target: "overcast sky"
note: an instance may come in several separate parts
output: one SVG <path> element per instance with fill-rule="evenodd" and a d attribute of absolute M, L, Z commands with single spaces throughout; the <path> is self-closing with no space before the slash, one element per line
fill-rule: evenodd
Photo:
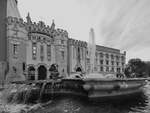
<path fill-rule="evenodd" d="M 29 11 L 32 19 L 32 20 L 37 22 L 41 20 L 47 24 L 51 25 L 53 18 L 55 21 L 56 27 L 58 27 L 67 30 L 70 38 L 72 38 L 87 41 L 89 40 L 89 31 L 92 26 L 94 28 L 95 32 L 96 43 L 102 45 L 119 49 L 122 51 L 127 51 L 127 60 L 131 58 L 140 58 L 143 60 L 150 60 L 150 0 L 18 0 L 18 5 L 22 19 L 26 17 Z"/>

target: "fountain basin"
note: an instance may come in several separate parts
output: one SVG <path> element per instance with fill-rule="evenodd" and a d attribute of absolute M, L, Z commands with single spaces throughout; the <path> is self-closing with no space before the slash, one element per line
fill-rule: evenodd
<path fill-rule="evenodd" d="M 55 98 L 59 97 L 70 96 L 81 97 L 81 99 L 84 98 L 91 100 L 97 101 L 108 100 L 120 100 L 128 98 L 132 98 L 135 97 L 141 93 L 143 93 L 143 88 L 146 84 L 146 79 L 144 78 L 132 78 L 128 79 L 126 78 L 122 79 L 114 78 L 83 78 L 85 79 L 77 78 L 72 78 L 67 79 L 62 79 L 42 81 L 25 81 L 19 82 L 21 81 L 16 81 L 16 84 L 27 84 L 35 87 L 33 87 L 22 90 L 21 92 L 14 92 L 14 94 L 16 93 L 20 93 L 21 97 L 20 96 L 21 100 L 23 97 L 24 95 L 22 94 L 26 94 L 24 102 L 28 102 L 28 100 L 34 102 L 43 102 L 48 101 Z"/>
<path fill-rule="evenodd" d="M 84 91 L 85 89 L 88 93 L 88 96 L 89 100 L 100 101 L 115 100 L 120 100 L 132 98 L 135 96 L 140 95 L 138 94 L 143 93 L 143 88 L 146 84 L 145 78 L 139 78 L 123 79 L 113 78 L 109 79 L 103 78 L 97 79 L 99 78 L 87 78 L 85 79 L 84 80 L 85 84 L 83 85 Z"/>

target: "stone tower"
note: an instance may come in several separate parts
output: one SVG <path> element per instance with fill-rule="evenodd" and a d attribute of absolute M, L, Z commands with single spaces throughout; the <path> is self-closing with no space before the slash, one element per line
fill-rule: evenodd
<path fill-rule="evenodd" d="M 8 58 L 8 46 L 9 48 L 8 44 L 9 46 L 8 42 L 8 38 L 7 33 L 8 33 L 7 28 L 8 28 L 7 23 L 7 17 L 11 17 L 9 16 L 13 17 L 20 18 L 20 16 L 17 6 L 17 1 L 15 0 L 0 0 L 0 84 L 2 84 L 3 83 L 5 78 L 8 71 L 9 64 L 8 61 L 9 63 Z"/>

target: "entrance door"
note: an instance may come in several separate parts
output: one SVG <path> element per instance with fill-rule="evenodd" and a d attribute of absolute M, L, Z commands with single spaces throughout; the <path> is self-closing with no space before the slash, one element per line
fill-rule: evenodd
<path fill-rule="evenodd" d="M 47 76 L 47 68 L 46 70 L 45 66 L 41 65 L 38 69 L 38 80 L 45 80 Z"/>

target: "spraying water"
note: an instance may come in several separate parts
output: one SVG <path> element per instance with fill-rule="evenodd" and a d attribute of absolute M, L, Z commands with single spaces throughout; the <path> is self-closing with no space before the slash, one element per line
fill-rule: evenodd
<path fill-rule="evenodd" d="M 88 48 L 90 60 L 90 73 L 93 73 L 94 72 L 95 58 L 95 48 L 96 50 L 95 37 L 94 30 L 92 27 L 90 30 L 89 37 Z"/>

